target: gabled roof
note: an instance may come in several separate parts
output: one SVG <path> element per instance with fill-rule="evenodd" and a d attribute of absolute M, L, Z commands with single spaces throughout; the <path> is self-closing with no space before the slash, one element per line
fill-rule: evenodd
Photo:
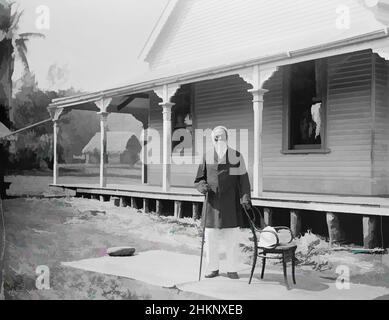
<path fill-rule="evenodd" d="M 315 59 L 364 50 L 370 50 L 389 60 L 389 25 L 376 18 L 376 8 L 370 11 L 364 0 L 328 0 L 320 2 L 309 0 L 301 0 L 294 2 L 279 0 L 170 0 L 148 40 L 142 52 L 150 64 L 150 70 L 144 74 L 128 80 L 122 86 L 83 95 L 53 100 L 51 108 L 65 108 L 77 105 L 81 108 L 86 108 L 102 97 L 123 99 L 125 95 L 148 92 L 162 85 L 191 83 L 231 75 L 258 64 L 265 69 Z M 338 14 L 336 9 L 338 5 L 350 5 L 350 11 L 353 17 L 351 28 L 338 28 L 336 22 Z M 378 10 L 385 15 L 389 12 L 387 4 L 389 0 L 380 0 Z M 280 23 L 274 23 L 277 17 Z M 278 5 L 283 10 L 276 10 Z"/>
<path fill-rule="evenodd" d="M 146 43 L 141 53 L 141 58 L 150 63 L 152 69 L 171 64 L 181 64 L 183 60 L 193 63 L 196 59 L 206 61 L 213 56 L 217 60 L 235 52 L 237 56 L 248 51 L 252 53 L 250 57 L 257 56 L 253 51 L 261 51 L 256 48 L 256 44 L 268 54 L 270 50 L 279 46 L 280 51 L 297 50 L 316 45 L 322 45 L 336 41 L 345 41 L 349 38 L 371 33 L 386 28 L 380 15 L 388 10 L 386 8 L 388 0 L 379 0 L 375 7 L 363 0 L 333 0 L 321 2 L 298 1 L 294 4 L 285 1 L 251 0 L 240 1 L 234 0 L 214 0 L 202 1 L 170 0 L 167 5 Z M 337 20 L 341 21 L 344 8 L 349 9 L 351 28 L 337 29 Z M 369 10 L 375 14 L 369 16 Z"/>
<path fill-rule="evenodd" d="M 179 0 L 168 0 L 168 1 L 163 11 L 158 20 L 153 28 L 142 49 L 139 55 L 140 60 L 145 60 L 148 54 L 159 36 L 175 7 Z"/>
<path fill-rule="evenodd" d="M 119 154 L 125 151 L 127 146 L 128 141 L 134 136 L 138 139 L 134 133 L 130 132 L 107 131 L 107 154 Z M 97 132 L 92 138 L 84 148 L 83 147 L 82 153 L 100 152 L 100 132 Z"/>

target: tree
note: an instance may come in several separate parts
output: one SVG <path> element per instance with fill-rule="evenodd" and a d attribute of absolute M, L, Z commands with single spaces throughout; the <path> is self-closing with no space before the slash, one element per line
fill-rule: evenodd
<path fill-rule="evenodd" d="M 40 33 L 18 33 L 19 21 L 24 11 L 13 10 L 14 3 L 2 0 L 0 2 L 0 109 L 2 122 L 8 127 L 10 127 L 9 116 L 9 112 L 11 104 L 12 90 L 12 77 L 14 69 L 15 56 L 18 56 L 23 64 L 26 72 L 30 72 L 27 56 L 28 49 L 27 43 L 31 37 L 45 37 Z"/>
<path fill-rule="evenodd" d="M 39 33 L 18 33 L 18 27 L 23 11 L 13 10 L 14 3 L 4 0 L 0 0 L 0 121 L 10 129 L 11 125 L 9 114 L 11 106 L 12 96 L 12 77 L 14 70 L 14 64 L 16 55 L 21 59 L 26 71 L 29 71 L 29 67 L 27 59 L 27 46 L 26 44 L 31 37 L 43 37 L 43 35 Z M 1 164 L 0 168 L 0 185 L 2 185 L 4 178 L 4 172 L 7 162 L 3 159 L 7 159 L 7 146 L 3 144 L 0 147 Z"/>
<path fill-rule="evenodd" d="M 51 146 L 53 138 L 53 127 L 51 121 L 38 126 L 18 134 L 15 144 L 15 153 L 9 156 L 11 169 L 20 169 L 25 170 L 41 168 L 52 168 L 52 162 L 53 154 Z M 49 115 L 47 109 L 52 99 L 59 98 L 66 94 L 66 91 L 62 92 L 46 91 L 40 90 L 33 74 L 26 71 L 20 81 L 20 87 L 14 95 L 12 104 L 14 113 L 14 125 L 15 129 L 21 129 L 38 122 L 48 119 Z M 62 156 L 62 149 L 58 148 L 60 159 Z M 72 93 L 73 89 L 68 91 Z"/>
<path fill-rule="evenodd" d="M 9 111 L 11 103 L 12 91 L 12 76 L 14 69 L 14 49 L 11 36 L 10 38 L 10 30 L 15 28 L 14 25 L 18 21 L 15 21 L 16 16 L 12 18 L 11 11 L 11 5 L 0 2 L 0 121 L 4 123 L 8 127 L 10 127 L 9 116 Z"/>
<path fill-rule="evenodd" d="M 14 94 L 13 102 L 12 102 L 14 114 L 13 119 L 15 129 L 21 129 L 27 126 L 49 118 L 49 114 L 47 108 L 53 98 L 58 98 L 58 94 L 55 92 L 46 92 L 39 89 L 34 74 L 28 73 L 26 72 L 20 80 L 21 86 Z M 47 124 L 34 128 L 34 132 L 38 135 L 49 133 L 52 133 L 52 124 L 48 123 Z"/>

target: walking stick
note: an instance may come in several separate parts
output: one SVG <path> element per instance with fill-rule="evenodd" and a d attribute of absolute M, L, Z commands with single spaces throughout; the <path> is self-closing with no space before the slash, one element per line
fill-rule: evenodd
<path fill-rule="evenodd" d="M 208 192 L 207 192 L 205 197 L 205 201 L 202 214 L 204 218 L 203 232 L 202 235 L 201 253 L 200 262 L 199 273 L 199 277 L 198 281 L 202 280 L 201 279 L 202 266 L 203 254 L 204 245 L 205 235 L 205 230 L 207 214 L 207 208 L 208 196 Z"/>

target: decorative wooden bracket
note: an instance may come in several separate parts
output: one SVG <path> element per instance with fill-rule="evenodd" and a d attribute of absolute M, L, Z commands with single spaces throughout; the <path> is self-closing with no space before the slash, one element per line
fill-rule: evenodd
<path fill-rule="evenodd" d="M 60 116 L 66 113 L 64 108 L 54 107 L 49 107 L 48 109 L 51 119 L 55 122 L 59 120 Z"/>
<path fill-rule="evenodd" d="M 180 87 L 180 85 L 176 83 L 175 84 L 171 84 L 165 85 L 158 87 L 153 90 L 156 94 L 156 95 L 162 99 L 162 102 L 158 105 L 165 105 L 171 103 L 171 100 L 172 98 Z"/>
<path fill-rule="evenodd" d="M 239 76 L 245 81 L 253 86 L 253 90 L 257 90 L 262 89 L 265 82 L 271 78 L 271 76 L 279 69 L 276 67 L 268 68 L 264 68 L 262 69 L 259 65 L 255 65 L 251 67 L 249 67 L 244 69 L 239 72 Z"/>
<path fill-rule="evenodd" d="M 107 109 L 111 102 L 112 102 L 112 98 L 107 98 L 103 97 L 97 101 L 95 101 L 95 105 L 97 106 L 100 111 L 100 113 L 107 113 Z"/>
<path fill-rule="evenodd" d="M 374 53 L 376 53 L 382 58 L 389 61 L 389 45 L 388 43 L 388 46 L 383 48 L 378 48 L 372 49 Z M 389 42 L 389 40 L 387 41 Z"/>

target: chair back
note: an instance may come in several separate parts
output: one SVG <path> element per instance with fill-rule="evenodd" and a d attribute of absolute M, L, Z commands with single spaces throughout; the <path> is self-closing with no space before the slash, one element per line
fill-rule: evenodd
<path fill-rule="evenodd" d="M 269 249 L 273 249 L 278 246 L 282 245 L 286 245 L 292 242 L 294 238 L 290 228 L 282 226 L 276 227 L 267 226 L 265 222 L 264 218 L 260 210 L 252 206 L 252 216 L 244 209 L 249 221 L 251 231 L 252 231 L 254 238 L 253 240 L 256 241 L 259 248 Z M 263 228 L 256 226 L 256 213 L 259 218 L 260 226 L 264 226 Z"/>

